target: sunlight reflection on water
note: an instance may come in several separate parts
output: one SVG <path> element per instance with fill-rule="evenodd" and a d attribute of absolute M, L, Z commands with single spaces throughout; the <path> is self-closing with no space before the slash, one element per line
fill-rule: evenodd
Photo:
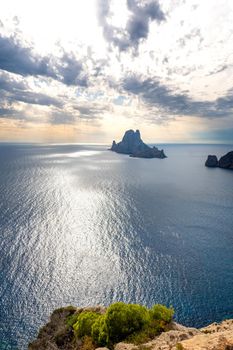
<path fill-rule="evenodd" d="M 124 155 L 119 155 L 97 147 L 84 149 L 78 146 L 16 146 L 0 149 L 0 161 L 2 165 L 0 176 L 0 194 L 1 198 L 0 225 L 2 238 L 0 242 L 1 255 L 0 286 L 0 339 L 23 349 L 47 318 L 50 312 L 58 306 L 72 304 L 78 305 L 107 304 L 117 300 L 150 304 L 157 302 L 175 306 L 177 319 L 187 324 L 196 326 L 232 315 L 233 285 L 232 219 L 233 200 L 232 173 L 203 167 L 205 155 L 212 152 L 224 154 L 225 149 L 215 145 L 216 151 L 204 146 L 165 146 L 169 157 L 164 160 L 133 159 Z"/>

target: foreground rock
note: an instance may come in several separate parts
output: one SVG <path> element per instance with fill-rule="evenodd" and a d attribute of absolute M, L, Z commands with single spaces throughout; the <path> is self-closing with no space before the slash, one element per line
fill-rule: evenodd
<path fill-rule="evenodd" d="M 114 151 L 115 152 L 124 154 L 128 154 L 132 157 L 145 158 L 162 158 L 160 159 L 166 158 L 166 155 L 165 155 L 163 150 L 159 150 L 158 148 L 154 147 L 152 148 L 147 145 L 142 141 L 139 130 L 135 130 L 137 131 L 135 133 L 133 130 L 130 130 L 126 131 L 124 136 L 121 142 L 117 143 L 113 140 L 112 146 L 110 150 Z"/>
<path fill-rule="evenodd" d="M 182 341 L 181 344 L 182 345 L 181 349 L 186 350 L 233 350 L 233 319 L 229 320 L 226 320 L 220 323 L 214 323 L 206 327 L 200 329 L 200 333 L 191 338 L 187 340 Z M 177 350 L 177 348 L 172 348 L 172 350 Z"/>
<path fill-rule="evenodd" d="M 233 320 L 226 320 L 219 324 L 215 323 L 208 326 L 200 329 L 192 328 L 185 327 L 174 322 L 171 323 L 170 330 L 161 334 L 151 341 L 137 346 L 133 344 L 123 343 L 119 343 L 115 346 L 115 350 L 161 350 L 233 350 Z"/>
<path fill-rule="evenodd" d="M 225 155 L 220 158 L 219 161 L 215 155 L 209 155 L 205 163 L 206 166 L 209 167 L 218 167 L 226 169 L 232 169 L 233 171 L 233 151 L 232 151 L 230 152 L 229 152 Z"/>
<path fill-rule="evenodd" d="M 173 322 L 168 325 L 167 330 L 148 342 L 138 345 L 121 342 L 114 346 L 114 350 L 200 350 L 233 350 L 233 320 L 227 320 L 220 323 L 214 323 L 206 327 L 198 329 L 183 326 Z M 79 314 L 84 311 L 90 311 L 105 314 L 106 308 L 100 306 L 83 308 L 74 308 L 73 306 L 55 310 L 51 316 L 49 323 L 42 327 L 36 340 L 29 344 L 28 350 L 57 350 L 61 349 L 66 350 L 97 350 L 109 350 L 106 348 L 98 348 L 87 342 L 83 346 L 82 342 L 75 341 L 72 332 L 72 327 L 67 327 L 67 318 L 75 314 Z"/>

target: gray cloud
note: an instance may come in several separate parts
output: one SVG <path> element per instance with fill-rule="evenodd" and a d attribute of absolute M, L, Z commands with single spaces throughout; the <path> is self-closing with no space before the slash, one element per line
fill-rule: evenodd
<path fill-rule="evenodd" d="M 18 112 L 13 109 L 9 108 L 0 107 L 0 118 L 5 118 L 14 117 L 19 114 L 18 113 Z"/>
<path fill-rule="evenodd" d="M 91 121 L 93 122 L 101 118 L 103 112 L 110 109 L 108 105 L 103 106 L 92 101 L 85 104 L 77 105 L 74 100 L 68 100 L 63 97 L 59 98 L 55 98 L 42 93 L 38 93 L 30 90 L 28 83 L 24 80 L 18 78 L 14 75 L 0 70 L 0 118 L 6 118 L 24 120 L 31 120 L 31 116 L 27 116 L 27 112 L 17 111 L 17 107 L 14 103 L 21 102 L 31 105 L 49 106 L 48 117 L 51 124 L 72 124 L 78 120 Z"/>
<path fill-rule="evenodd" d="M 31 91 L 30 92 L 28 84 L 24 81 L 18 81 L 12 78 L 9 74 L 4 72 L 0 72 L 0 94 L 1 102 L 5 101 L 7 104 L 11 104 L 17 101 L 26 103 L 31 104 L 47 106 L 51 106 L 62 107 L 63 105 L 62 101 L 56 98 L 48 96 L 48 95 Z"/>
<path fill-rule="evenodd" d="M 103 34 L 106 40 L 111 44 L 116 47 L 121 51 L 125 51 L 131 48 L 137 50 L 140 40 L 146 39 L 148 37 L 149 29 L 149 23 L 152 21 L 162 22 L 161 21 L 165 20 L 165 16 L 159 5 L 158 1 L 149 2 L 145 4 L 136 0 L 127 0 L 127 7 L 131 14 L 125 29 L 115 27 L 108 22 L 108 19 L 110 15 L 110 0 L 99 0 L 98 5 L 98 17 L 100 25 L 103 27 Z"/>
<path fill-rule="evenodd" d="M 16 94 L 16 92 L 8 99 L 11 100 L 12 100 L 12 102 L 16 101 L 23 102 L 28 104 L 32 104 L 46 106 L 53 106 L 60 107 L 60 109 L 63 105 L 62 101 L 61 101 L 57 99 L 41 93 L 36 93 L 31 91 L 27 91 L 23 92 L 19 91 Z"/>
<path fill-rule="evenodd" d="M 28 88 L 28 84 L 24 81 L 20 80 L 20 81 L 13 78 L 12 77 L 10 74 L 0 70 L 0 91 L 3 90 L 10 92 L 12 92 L 16 90 L 27 90 Z"/>
<path fill-rule="evenodd" d="M 83 87 L 87 87 L 88 85 L 88 78 L 86 73 L 85 72 L 82 62 L 77 61 L 73 54 L 64 53 L 64 54 L 60 62 L 57 67 L 58 75 L 60 76 L 60 80 L 66 85 L 70 86 L 71 85 L 78 85 Z"/>
<path fill-rule="evenodd" d="M 51 56 L 49 57 L 41 57 L 33 52 L 32 47 L 24 47 L 22 43 L 18 40 L 16 36 L 5 37 L 0 34 L 0 69 L 23 76 L 40 76 L 54 79 L 63 83 L 69 86 L 71 85 L 84 87 L 88 87 L 88 77 L 82 61 L 78 61 L 73 54 L 64 53 L 60 59 Z"/>
<path fill-rule="evenodd" d="M 218 108 L 223 110 L 227 109 L 229 110 L 233 109 L 233 88 L 227 91 L 229 92 L 225 95 L 226 96 L 221 97 L 216 100 L 217 106 Z M 231 114 L 233 115 L 233 111 Z"/>
<path fill-rule="evenodd" d="M 32 52 L 32 48 L 28 47 L 23 47 L 21 43 L 17 40 L 16 36 L 6 37 L 0 35 L 0 69 L 25 76 L 32 75 L 37 75 L 51 77 L 55 78 L 55 74 L 50 68 L 50 62 L 49 58 L 42 58 L 35 56 Z"/>
<path fill-rule="evenodd" d="M 79 117 L 82 119 L 92 119 L 94 118 L 99 119 L 102 113 L 107 110 L 107 111 L 110 109 L 105 107 L 107 106 L 98 106 L 94 104 L 90 105 L 76 106 L 73 108 L 79 112 Z"/>
<path fill-rule="evenodd" d="M 136 76 L 132 75 L 123 80 L 122 84 L 122 88 L 127 92 L 140 97 L 150 106 L 154 106 L 160 109 L 169 115 L 179 115 L 198 116 L 208 118 L 212 118 L 228 116 L 232 116 L 233 112 L 233 89 L 229 90 L 226 95 L 213 101 L 196 101 L 189 97 L 186 93 L 176 92 L 170 88 L 156 80 L 149 78 L 143 80 Z"/>

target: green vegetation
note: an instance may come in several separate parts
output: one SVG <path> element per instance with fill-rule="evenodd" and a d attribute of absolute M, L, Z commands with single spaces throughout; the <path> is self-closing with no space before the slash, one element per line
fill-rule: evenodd
<path fill-rule="evenodd" d="M 122 302 L 118 302 L 109 306 L 104 314 L 102 314 L 97 311 L 84 311 L 78 314 L 73 314 L 66 319 L 67 326 L 72 327 L 76 339 L 82 339 L 85 350 L 94 348 L 98 346 L 106 346 L 111 347 L 116 343 L 124 340 L 125 341 L 132 342 L 136 344 L 141 344 L 151 339 L 166 329 L 167 324 L 171 321 L 174 313 L 174 310 L 159 304 L 155 305 L 150 309 L 138 304 L 126 304 Z"/>
<path fill-rule="evenodd" d="M 157 304 L 153 306 L 150 311 L 151 315 L 154 320 L 163 321 L 166 323 L 172 322 L 171 321 L 174 313 L 174 309 L 172 308 L 167 308 L 166 306 L 159 304 Z"/>
<path fill-rule="evenodd" d="M 100 315 L 94 312 L 82 312 L 79 316 L 76 323 L 73 326 L 75 333 L 78 338 L 81 338 L 85 336 L 91 336 L 92 332 L 92 327 L 97 320 L 100 316 Z"/>
<path fill-rule="evenodd" d="M 67 326 L 72 327 L 73 327 L 73 326 L 77 321 L 79 316 L 80 315 L 75 313 L 67 317 L 66 322 Z"/>
<path fill-rule="evenodd" d="M 105 315 L 101 315 L 92 326 L 92 330 L 91 335 L 94 342 L 99 346 L 104 346 L 109 343 L 109 335 L 108 328 L 106 322 L 106 317 Z"/>
<path fill-rule="evenodd" d="M 125 304 L 121 302 L 111 305 L 107 310 L 106 315 L 106 323 L 108 331 L 109 341 L 112 343 L 116 343 L 122 340 L 127 338 L 128 336 L 132 334 L 140 331 L 149 325 L 150 320 L 150 316 L 147 308 L 143 306 L 135 304 Z"/>

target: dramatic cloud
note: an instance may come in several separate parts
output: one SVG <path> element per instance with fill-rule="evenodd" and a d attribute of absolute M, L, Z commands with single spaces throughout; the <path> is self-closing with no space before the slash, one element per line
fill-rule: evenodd
<path fill-rule="evenodd" d="M 87 75 L 84 70 L 83 63 L 76 59 L 73 54 L 64 53 L 61 58 L 56 58 L 51 55 L 50 57 L 42 57 L 33 53 L 32 47 L 24 47 L 22 43 L 18 40 L 16 36 L 6 37 L 0 35 L 0 69 L 6 71 L 24 76 L 42 76 L 54 79 L 70 86 L 71 85 L 87 87 L 88 83 Z"/>
<path fill-rule="evenodd" d="M 21 43 L 17 39 L 15 36 L 7 37 L 0 35 L 0 69 L 25 76 L 32 75 L 37 75 L 51 77 L 55 78 L 55 74 L 52 70 L 51 72 L 49 58 L 44 58 L 38 57 L 34 55 L 30 47 L 23 47 Z"/>
<path fill-rule="evenodd" d="M 109 23 L 110 9 L 110 0 L 99 0 L 98 14 L 100 23 L 103 28 L 103 34 L 106 40 L 111 44 L 117 47 L 120 51 L 124 51 L 130 48 L 137 49 L 141 39 L 146 39 L 148 35 L 149 31 L 149 25 L 150 21 L 157 21 L 158 23 L 165 20 L 165 16 L 159 5 L 157 1 L 150 2 L 144 4 L 138 1 L 134 0 L 127 0 L 127 5 L 130 15 L 125 28 L 119 28 L 114 26 Z"/>
<path fill-rule="evenodd" d="M 142 79 L 134 75 L 128 77 L 123 80 L 122 86 L 125 91 L 140 97 L 151 106 L 155 106 L 167 113 L 171 115 L 182 115 L 211 118 L 229 116 L 233 115 L 233 88 L 224 96 L 214 101 L 198 101 L 194 100 L 184 93 L 175 92 L 174 90 L 159 82 L 150 78 Z"/>
<path fill-rule="evenodd" d="M 57 67 L 58 74 L 60 77 L 60 81 L 69 86 L 72 85 L 86 87 L 88 86 L 88 78 L 82 63 L 76 60 L 73 54 L 64 53 L 64 54 Z"/>

